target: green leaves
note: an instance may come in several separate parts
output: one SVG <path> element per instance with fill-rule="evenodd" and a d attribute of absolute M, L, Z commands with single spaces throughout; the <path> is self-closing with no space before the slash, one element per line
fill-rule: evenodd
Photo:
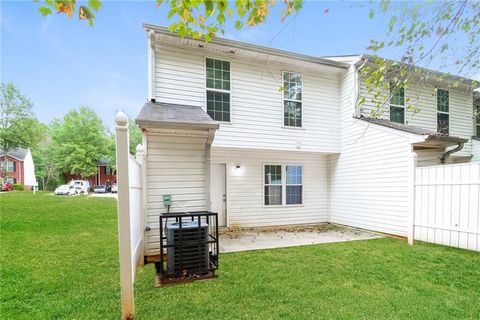
<path fill-rule="evenodd" d="M 370 59 L 370 63 L 361 70 L 364 83 L 367 87 L 362 94 L 366 100 L 359 98 L 359 104 L 366 104 L 373 105 L 378 110 L 374 114 L 381 114 L 381 109 L 388 105 L 389 99 L 385 84 L 392 80 L 406 88 L 412 82 L 418 87 L 423 87 L 429 81 L 444 82 L 445 86 L 455 88 L 460 86 L 460 80 L 453 81 L 432 71 L 414 66 L 422 66 L 426 68 L 435 65 L 438 70 L 447 71 L 466 77 L 471 77 L 480 73 L 480 1 L 456 1 L 398 2 L 387 0 L 379 2 L 371 2 L 372 6 L 379 6 L 370 9 L 369 18 L 376 18 L 385 21 L 386 37 L 379 39 L 372 39 L 368 50 L 376 54 L 386 51 L 390 54 L 395 52 L 400 53 L 395 60 L 386 63 L 376 58 Z M 414 114 L 419 111 L 414 102 L 405 107 Z M 383 17 L 378 13 L 384 13 Z"/>
<path fill-rule="evenodd" d="M 369 12 L 369 18 L 372 19 L 374 18 L 374 9 L 371 9 Z"/>
<path fill-rule="evenodd" d="M 285 0 L 281 1 L 269 0 L 237 0 L 233 1 L 221 0 L 155 0 L 157 8 L 163 5 L 169 6 L 168 9 L 167 19 L 176 20 L 168 26 L 170 31 L 178 34 L 182 37 L 191 37 L 195 39 L 202 39 L 207 42 L 211 41 L 218 33 L 223 34 L 229 19 L 234 19 L 234 26 L 238 30 L 246 26 L 254 26 L 263 23 L 270 14 L 270 10 L 277 5 L 284 5 L 281 9 L 281 20 L 302 9 L 303 4 L 303 0 Z M 58 13 L 72 17 L 74 13 L 78 11 L 78 16 L 80 20 L 86 20 L 91 26 L 96 18 L 93 12 L 98 12 L 102 6 L 102 0 L 94 0 L 82 1 L 80 6 L 75 0 L 34 0 L 34 2 L 44 2 L 38 9 L 40 13 L 44 16 L 51 14 L 54 10 Z"/>
<path fill-rule="evenodd" d="M 101 8 L 102 4 L 100 0 L 89 0 L 88 2 L 88 6 L 93 9 L 93 10 L 97 12 L 97 11 Z"/>
<path fill-rule="evenodd" d="M 109 141 L 106 134 L 106 130 L 100 118 L 96 115 L 94 111 L 86 107 L 82 107 L 77 110 L 71 110 L 64 116 L 62 120 L 56 120 L 52 123 L 50 128 L 52 144 L 51 151 L 55 165 L 65 172 L 78 173 L 84 177 L 95 174 L 98 162 L 108 156 Z"/>
<path fill-rule="evenodd" d="M 2 83 L 0 87 L 0 148 L 7 152 L 17 148 L 31 148 L 38 144 L 43 138 L 45 134 L 45 128 L 34 116 L 32 112 L 32 104 L 30 100 L 24 96 L 18 88 L 11 83 L 6 84 Z"/>
<path fill-rule="evenodd" d="M 42 16 L 46 16 L 52 13 L 51 9 L 47 7 L 43 6 L 42 6 L 38 8 L 38 10 Z"/>
<path fill-rule="evenodd" d="M 82 20 L 88 20 L 90 25 L 93 26 L 93 20 L 95 17 L 91 10 L 88 7 L 84 6 L 80 6 L 79 11 L 79 19 Z"/>
<path fill-rule="evenodd" d="M 78 10 L 78 16 L 79 20 L 86 20 L 92 27 L 95 16 L 92 11 L 97 12 L 102 6 L 101 0 L 88 0 L 86 4 L 80 5 L 77 4 L 76 0 L 43 0 L 43 4 L 38 9 L 39 13 L 43 16 L 51 15 L 54 10 L 58 14 L 63 14 L 70 18 L 73 17 L 74 13 Z M 33 0 L 37 3 L 41 2 L 41 0 Z"/>

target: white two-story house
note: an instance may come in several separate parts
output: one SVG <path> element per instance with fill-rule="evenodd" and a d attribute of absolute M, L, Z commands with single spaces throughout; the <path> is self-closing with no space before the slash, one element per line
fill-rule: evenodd
<path fill-rule="evenodd" d="M 216 39 L 208 43 L 187 38 L 181 38 L 158 26 L 144 25 L 148 38 L 148 100 L 135 120 L 142 130 L 146 162 L 145 171 L 146 181 L 145 210 L 146 236 L 145 255 L 159 254 L 159 215 L 166 212 L 211 210 L 219 213 L 219 225 L 232 228 L 326 223 L 331 222 L 405 236 L 407 231 L 409 157 L 416 151 L 419 165 L 479 159 L 472 141 L 474 133 L 472 88 L 467 79 L 461 79 L 459 89 L 450 89 L 447 81 L 424 86 L 417 92 L 403 91 L 389 108 L 384 119 L 369 119 L 368 104 L 357 108 L 358 96 L 366 91 L 358 71 L 367 57 L 318 58 L 224 39 Z M 421 108 L 419 114 L 411 115 L 401 104 L 408 95 L 415 95 Z M 438 135 L 437 119 L 448 122 L 448 133 Z M 171 195 L 172 205 L 168 209 L 163 203 L 163 195 Z"/>

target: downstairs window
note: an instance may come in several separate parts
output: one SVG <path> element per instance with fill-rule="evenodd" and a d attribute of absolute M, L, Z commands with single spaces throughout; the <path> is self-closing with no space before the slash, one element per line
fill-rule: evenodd
<path fill-rule="evenodd" d="M 271 205 L 299 205 L 303 204 L 303 168 L 299 165 L 264 165 L 264 205 L 268 206 Z"/>

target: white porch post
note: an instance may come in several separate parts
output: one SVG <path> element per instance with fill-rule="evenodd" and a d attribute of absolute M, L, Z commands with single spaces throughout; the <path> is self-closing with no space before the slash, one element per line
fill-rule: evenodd
<path fill-rule="evenodd" d="M 116 125 L 116 151 L 117 173 L 118 197 L 117 205 L 118 207 L 118 227 L 119 249 L 120 271 L 121 304 L 122 306 L 122 320 L 133 319 L 134 315 L 133 271 L 132 262 L 131 236 L 130 223 L 130 211 L 129 176 L 129 143 L 128 118 L 124 112 L 118 112 L 115 119 Z"/>
<path fill-rule="evenodd" d="M 415 152 L 411 152 L 409 158 L 409 162 L 408 164 L 409 168 L 408 173 L 409 171 L 409 177 L 408 200 L 408 232 L 407 236 L 408 240 L 408 244 L 413 245 L 414 243 L 414 232 L 415 210 L 415 185 L 416 175 L 417 159 L 417 155 Z"/>

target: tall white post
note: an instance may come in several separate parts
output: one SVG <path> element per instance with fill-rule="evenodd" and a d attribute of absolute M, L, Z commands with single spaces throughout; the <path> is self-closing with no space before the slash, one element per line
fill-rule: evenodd
<path fill-rule="evenodd" d="M 408 232 L 407 236 L 408 240 L 408 244 L 413 245 L 414 243 L 414 237 L 415 205 L 415 185 L 416 175 L 417 159 L 417 155 L 415 152 L 411 152 L 409 158 L 409 177 L 408 200 Z"/>
<path fill-rule="evenodd" d="M 118 196 L 117 207 L 118 205 L 118 227 L 119 249 L 120 271 L 121 304 L 122 308 L 122 320 L 133 319 L 134 315 L 133 268 L 132 263 L 131 235 L 130 224 L 130 195 L 129 188 L 130 184 L 129 179 L 129 143 L 128 118 L 124 112 L 118 112 L 115 119 L 116 125 L 116 152 L 117 174 Z"/>

